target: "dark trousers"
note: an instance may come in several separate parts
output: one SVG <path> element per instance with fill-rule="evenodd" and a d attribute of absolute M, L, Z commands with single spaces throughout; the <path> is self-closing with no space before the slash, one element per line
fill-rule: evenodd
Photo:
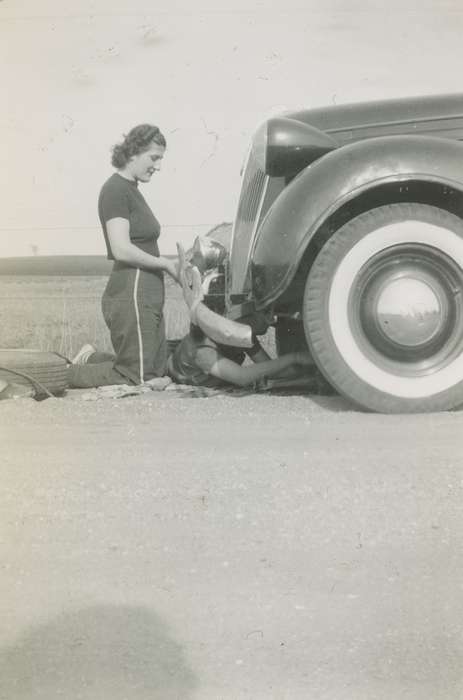
<path fill-rule="evenodd" d="M 166 374 L 167 352 L 163 311 L 164 301 L 164 282 L 162 273 L 156 273 L 123 266 L 116 263 L 107 284 L 102 300 L 103 315 L 110 332 L 114 355 L 103 353 L 95 353 L 87 364 L 70 366 L 68 375 L 70 388 L 87 388 L 121 383 L 138 384 Z"/>
<path fill-rule="evenodd" d="M 71 365 L 68 369 L 68 380 L 70 388 L 90 388 L 109 385 L 120 384 L 133 384 L 130 380 L 114 368 L 115 355 L 102 352 L 97 352 L 90 356 L 87 364 L 79 365 Z"/>

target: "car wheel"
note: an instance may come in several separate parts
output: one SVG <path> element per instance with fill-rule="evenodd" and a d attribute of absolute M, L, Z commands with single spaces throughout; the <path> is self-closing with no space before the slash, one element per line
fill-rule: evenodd
<path fill-rule="evenodd" d="M 35 396 L 41 398 L 49 394 L 60 395 L 64 393 L 68 386 L 67 373 L 67 361 L 61 356 L 51 352 L 25 349 L 0 349 L 0 381 L 34 387 Z"/>
<path fill-rule="evenodd" d="M 463 221 L 453 214 L 432 206 L 414 203 L 384 205 L 360 215 L 340 228 L 321 250 L 310 271 L 306 285 L 303 304 L 304 327 L 310 348 L 315 360 L 328 381 L 340 392 L 361 406 L 374 411 L 393 413 L 447 410 L 463 404 Z"/>

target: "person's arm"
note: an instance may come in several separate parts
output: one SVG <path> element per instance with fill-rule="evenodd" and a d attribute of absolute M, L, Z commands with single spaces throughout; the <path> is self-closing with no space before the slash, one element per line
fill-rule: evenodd
<path fill-rule="evenodd" d="M 257 338 L 253 335 L 253 345 L 250 349 L 246 350 L 246 353 L 251 360 L 255 363 L 261 363 L 272 359 L 270 355 L 264 349 Z"/>
<path fill-rule="evenodd" d="M 310 357 L 304 353 L 291 353 L 278 358 L 265 361 L 247 366 L 242 366 L 224 357 L 220 357 L 209 367 L 200 367 L 206 372 L 215 377 L 235 385 L 242 386 L 242 387 L 252 385 L 260 380 L 277 376 L 289 368 L 297 365 L 304 366 L 310 361 Z M 201 364 L 201 357 L 198 353 L 198 364 Z"/>
<path fill-rule="evenodd" d="M 238 347 L 249 348 L 253 347 L 252 330 L 250 326 L 227 319 L 211 310 L 202 302 L 203 294 L 201 283 L 201 277 L 198 268 L 187 263 L 184 250 L 181 244 L 177 243 L 179 267 L 179 281 L 182 286 L 184 299 L 189 309 L 190 319 L 192 323 L 199 326 L 206 335 L 217 343 Z"/>
<path fill-rule="evenodd" d="M 178 281 L 177 261 L 160 256 L 158 257 L 145 252 L 133 244 L 130 239 L 129 230 L 129 222 L 126 218 L 116 217 L 106 222 L 106 227 L 111 250 L 116 260 L 133 266 L 151 270 L 162 270 L 166 272 L 174 279 Z"/>
<path fill-rule="evenodd" d="M 251 328 L 247 325 L 243 324 L 227 319 L 211 310 L 202 302 L 198 302 L 190 312 L 190 316 L 192 323 L 199 326 L 204 333 L 211 339 L 220 344 L 243 348 L 251 348 L 253 344 Z"/>
<path fill-rule="evenodd" d="M 245 352 L 254 363 L 261 363 L 272 359 L 256 338 L 253 347 Z M 278 379 L 301 379 L 301 363 L 293 364 L 278 373 Z M 298 356 L 303 355 L 304 359 L 303 365 L 306 367 L 314 367 L 314 362 L 307 350 L 306 354 L 305 352 L 298 353 Z"/>

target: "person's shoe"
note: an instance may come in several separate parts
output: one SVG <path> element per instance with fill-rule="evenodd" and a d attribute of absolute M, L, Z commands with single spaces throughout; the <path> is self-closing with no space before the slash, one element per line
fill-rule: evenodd
<path fill-rule="evenodd" d="M 82 365 L 87 363 L 89 358 L 92 354 L 96 352 L 96 348 L 88 343 L 83 345 L 74 357 L 73 356 L 72 363 L 74 365 Z"/>

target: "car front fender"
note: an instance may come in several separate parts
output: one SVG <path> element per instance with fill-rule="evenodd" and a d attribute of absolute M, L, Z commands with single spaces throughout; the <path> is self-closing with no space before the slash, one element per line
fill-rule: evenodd
<path fill-rule="evenodd" d="M 299 174 L 280 194 L 267 213 L 259 229 L 251 258 L 253 294 L 257 308 L 263 308 L 275 302 L 289 286 L 297 270 L 308 244 L 323 224 L 342 206 L 378 186 L 409 181 L 436 182 L 463 191 L 463 143 L 447 139 L 423 136 L 390 136 L 365 140 L 339 148 L 316 161 Z"/>

